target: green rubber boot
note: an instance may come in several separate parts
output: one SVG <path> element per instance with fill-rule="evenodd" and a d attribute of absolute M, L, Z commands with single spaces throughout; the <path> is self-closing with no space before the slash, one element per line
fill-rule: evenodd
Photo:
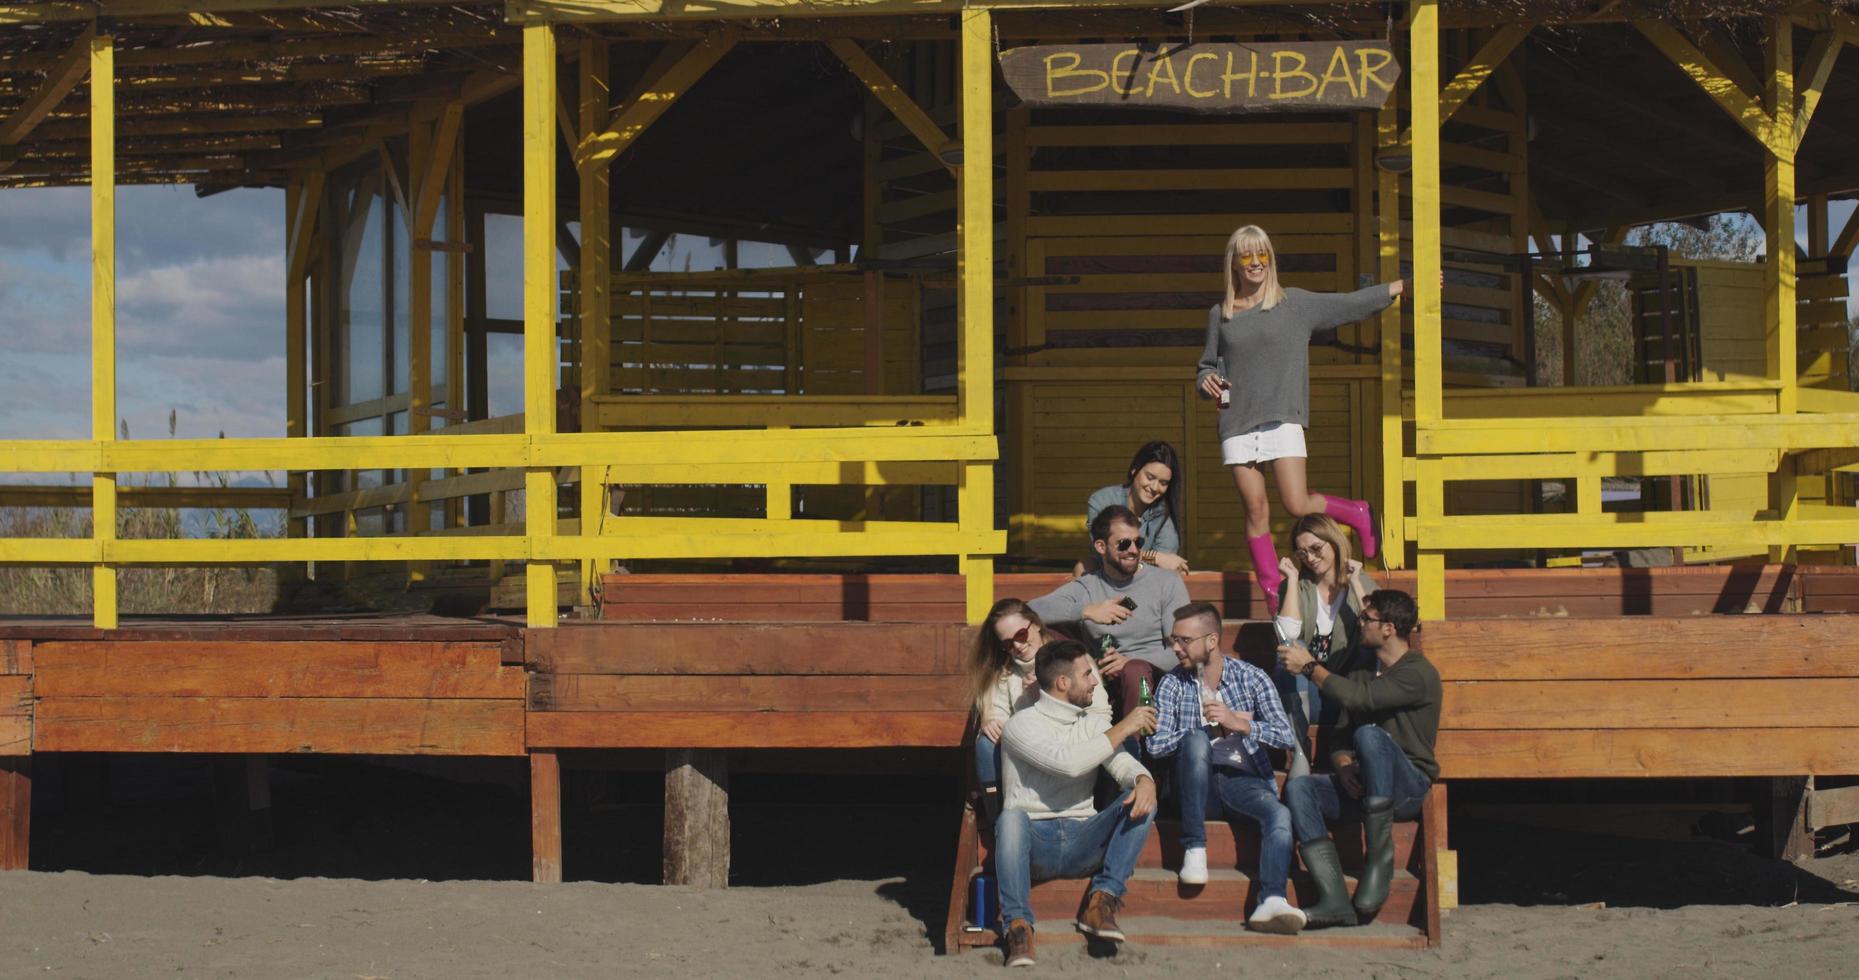
<path fill-rule="evenodd" d="M 1387 900 L 1393 875 L 1394 849 L 1392 836 L 1393 812 L 1392 799 L 1371 797 L 1364 800 L 1365 862 L 1352 903 L 1361 923 L 1372 922 Z"/>
<path fill-rule="evenodd" d="M 1315 880 L 1319 891 L 1320 901 L 1314 906 L 1302 909 L 1308 917 L 1305 929 L 1316 929 L 1340 926 L 1353 926 L 1357 924 L 1356 913 L 1348 897 L 1348 889 L 1334 841 L 1326 837 L 1315 841 L 1299 845 L 1303 862 Z"/>

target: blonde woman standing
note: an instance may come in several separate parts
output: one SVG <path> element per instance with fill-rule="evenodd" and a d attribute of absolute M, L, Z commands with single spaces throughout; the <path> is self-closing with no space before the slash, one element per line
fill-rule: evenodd
<path fill-rule="evenodd" d="M 1269 464 L 1282 501 L 1291 515 L 1326 514 L 1354 530 L 1368 559 L 1378 552 L 1378 527 L 1369 503 L 1308 490 L 1304 431 L 1309 417 L 1309 346 L 1314 335 L 1367 317 L 1389 306 L 1406 290 L 1399 280 L 1336 295 L 1280 286 L 1275 254 L 1267 233 L 1255 224 L 1236 229 L 1226 245 L 1225 299 L 1211 308 L 1197 382 L 1203 397 L 1218 398 L 1226 391 L 1229 403 L 1220 407 L 1218 426 L 1224 463 L 1230 468 L 1245 509 L 1248 547 L 1269 613 L 1276 616 L 1282 575 L 1272 539 L 1264 470 Z"/>

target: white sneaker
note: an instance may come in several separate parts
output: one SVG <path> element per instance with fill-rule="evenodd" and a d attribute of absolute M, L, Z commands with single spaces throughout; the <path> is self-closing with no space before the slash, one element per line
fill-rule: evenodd
<path fill-rule="evenodd" d="M 1192 885 L 1205 885 L 1209 879 L 1206 851 L 1205 847 L 1192 847 L 1184 850 L 1183 861 L 1178 875 L 1180 883 Z"/>
<path fill-rule="evenodd" d="M 1246 923 L 1248 928 L 1259 932 L 1288 935 L 1297 933 L 1303 929 L 1307 922 L 1306 914 L 1292 905 L 1283 897 L 1271 896 L 1260 902 Z"/>

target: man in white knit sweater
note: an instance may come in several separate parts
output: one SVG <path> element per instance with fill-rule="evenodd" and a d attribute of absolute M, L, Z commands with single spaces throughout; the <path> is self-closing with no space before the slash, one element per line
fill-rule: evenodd
<path fill-rule="evenodd" d="M 1151 706 L 1138 707 L 1116 725 L 1107 728 L 1087 711 L 1098 682 L 1084 644 L 1060 639 L 1042 646 L 1035 659 L 1035 673 L 1041 693 L 1037 703 L 1011 716 L 1002 734 L 1004 810 L 995 830 L 995 860 L 1007 946 L 1006 966 L 1033 964 L 1031 889 L 1034 880 L 1091 877 L 1091 887 L 1075 926 L 1081 933 L 1117 943 L 1125 937 L 1114 920 L 1126 885 L 1151 829 L 1156 800 L 1154 781 L 1146 769 L 1122 748 L 1126 738 L 1155 729 L 1156 713 Z M 1129 794 L 1103 812 L 1096 811 L 1093 795 L 1096 771 L 1102 766 Z"/>

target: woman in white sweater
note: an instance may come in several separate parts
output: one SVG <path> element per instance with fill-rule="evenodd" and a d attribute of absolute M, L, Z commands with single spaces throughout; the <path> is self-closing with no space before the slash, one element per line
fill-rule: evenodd
<path fill-rule="evenodd" d="M 1000 813 L 1000 736 L 1007 719 L 1015 712 L 1038 701 L 1039 692 L 1034 675 L 1034 659 L 1039 648 L 1050 639 L 1061 638 L 1049 632 L 1040 616 L 1022 600 L 1007 597 L 994 604 L 978 631 L 967 665 L 973 704 L 979 720 L 975 743 L 975 769 L 982 791 L 982 807 L 990 822 Z M 1111 723 L 1109 702 L 1100 676 L 1087 713 L 1107 731 Z"/>

